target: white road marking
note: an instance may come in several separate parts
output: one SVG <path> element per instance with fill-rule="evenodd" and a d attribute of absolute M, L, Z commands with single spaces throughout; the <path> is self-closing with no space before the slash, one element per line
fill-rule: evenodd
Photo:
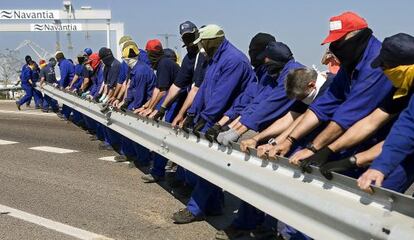
<path fill-rule="evenodd" d="M 4 140 L 0 139 L 0 145 L 9 145 L 19 143 L 17 142 Z"/>
<path fill-rule="evenodd" d="M 76 150 L 74 150 L 61 148 L 45 146 L 40 146 L 36 147 L 33 147 L 28 149 L 34 150 L 48 152 L 62 154 L 69 153 L 80 152 Z"/>
<path fill-rule="evenodd" d="M 0 213 L 9 216 L 44 227 L 64 234 L 83 240 L 113 240 L 113 239 L 91 232 L 78 228 L 74 227 L 61 223 L 41 217 L 6 206 L 0 204 Z"/>
<path fill-rule="evenodd" d="M 25 111 L 19 111 L 15 110 L 17 111 L 4 110 L 0 110 L 0 113 L 18 114 L 31 115 L 41 116 L 45 116 L 49 117 L 58 116 L 54 113 L 46 113 L 34 111 L 33 112 Z"/>
<path fill-rule="evenodd" d="M 102 157 L 98 159 L 100 160 L 112 162 L 116 162 L 115 157 L 116 156 L 108 156 L 106 157 Z M 124 163 L 129 164 L 129 162 L 127 161 L 123 162 L 118 162 L 120 163 Z"/>

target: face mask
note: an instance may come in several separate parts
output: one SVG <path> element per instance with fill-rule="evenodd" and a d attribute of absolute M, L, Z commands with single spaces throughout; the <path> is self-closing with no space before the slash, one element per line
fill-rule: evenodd
<path fill-rule="evenodd" d="M 222 37 L 217 38 L 204 40 L 201 41 L 201 45 L 202 45 L 206 53 L 209 58 L 213 58 L 214 55 L 218 49 L 222 42 L 224 38 Z"/>
<path fill-rule="evenodd" d="M 267 69 L 267 73 L 271 76 L 277 78 L 279 74 L 282 69 L 283 69 L 284 66 L 285 65 L 273 60 L 269 60 L 269 61 L 265 63 L 266 69 Z"/>
<path fill-rule="evenodd" d="M 111 66 L 112 62 L 113 64 L 114 58 L 113 56 L 108 56 L 104 58 L 103 57 L 102 62 L 107 66 Z"/>
<path fill-rule="evenodd" d="M 309 105 L 312 103 L 316 96 L 317 92 L 318 91 L 314 88 L 308 95 L 309 96 L 307 96 L 303 99 L 301 101 L 306 104 Z"/>
<path fill-rule="evenodd" d="M 384 73 L 389 79 L 392 83 L 393 86 L 397 88 L 397 91 L 395 92 L 393 97 L 394 99 L 406 96 L 409 92 L 413 84 L 414 78 L 414 65 L 403 65 L 397 67 L 385 70 L 384 69 Z"/>
<path fill-rule="evenodd" d="M 187 33 L 182 36 L 182 40 L 184 44 L 184 45 L 188 47 L 193 45 L 193 41 L 194 42 L 196 38 L 196 34 L 194 33 Z"/>
<path fill-rule="evenodd" d="M 372 29 L 367 28 L 363 30 L 354 36 L 346 40 L 339 40 L 331 43 L 329 47 L 330 51 L 337 57 L 341 64 L 341 67 L 345 68 L 349 74 L 353 71 L 360 60 L 368 44 L 369 40 L 372 35 Z"/>
<path fill-rule="evenodd" d="M 129 67 L 130 68 L 132 69 L 136 64 L 138 60 L 136 59 L 138 58 L 124 58 L 123 60 L 126 62 Z"/>
<path fill-rule="evenodd" d="M 56 66 L 56 61 L 51 61 L 49 62 L 53 68 L 54 67 Z"/>

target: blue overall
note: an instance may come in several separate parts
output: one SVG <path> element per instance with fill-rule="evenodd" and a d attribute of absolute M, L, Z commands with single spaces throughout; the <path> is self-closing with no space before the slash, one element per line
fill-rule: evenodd
<path fill-rule="evenodd" d="M 381 47 L 381 42 L 372 35 L 361 59 L 349 77 L 345 69 L 341 68 L 335 77 L 332 83 L 327 91 L 310 105 L 309 109 L 314 112 L 320 121 L 333 121 L 339 125 L 342 129 L 346 130 L 358 121 L 365 117 L 378 107 L 389 94 L 392 89 L 391 83 L 380 68 L 373 69 L 370 64 L 379 54 Z M 308 239 L 310 238 L 289 226 L 282 230 L 287 234 L 295 236 L 295 239 Z"/>
<path fill-rule="evenodd" d="M 163 56 L 159 61 L 156 71 L 157 78 L 156 83 L 156 87 L 161 90 L 167 91 L 173 83 L 177 76 L 180 70 L 180 66 L 167 57 Z M 186 93 L 185 90 L 180 92 L 180 93 L 171 104 L 165 115 L 165 121 L 171 123 L 175 117 L 185 99 Z M 156 153 L 155 152 L 153 166 L 150 173 L 155 176 L 162 177 L 165 175 L 165 169 L 168 159 Z M 167 94 L 166 93 L 157 105 L 157 109 L 159 109 Z"/>
<path fill-rule="evenodd" d="M 58 82 L 60 87 L 64 89 L 65 88 L 69 85 L 72 80 L 74 76 L 74 67 L 73 63 L 69 61 L 70 60 L 64 58 L 59 61 L 58 65 L 60 70 L 61 78 Z M 62 108 L 61 112 L 66 119 L 69 119 L 69 117 L 72 111 L 73 110 L 65 105 L 63 105 Z"/>
<path fill-rule="evenodd" d="M 232 105 L 235 100 L 256 77 L 248 59 L 244 54 L 232 45 L 226 38 L 221 44 L 214 56 L 208 63 L 204 80 L 199 89 L 192 105 L 188 112 L 193 114 L 198 113 L 197 118 L 201 118 L 205 120 L 206 124 L 202 132 L 213 126 Z M 187 205 L 187 209 L 195 216 L 197 216 L 220 212 L 222 208 L 223 198 L 223 193 L 221 189 L 202 178 L 198 178 L 190 199 Z"/>
<path fill-rule="evenodd" d="M 383 173 L 385 177 L 383 184 L 383 187 L 399 192 L 403 192 L 412 184 L 414 176 L 414 160 L 413 162 L 414 154 L 414 98 L 412 95 L 408 107 L 402 112 L 397 120 L 392 127 L 391 130 L 384 143 L 381 154 L 374 160 L 370 167 Z"/>
<path fill-rule="evenodd" d="M 54 66 L 53 66 L 49 63 L 41 70 L 40 75 L 41 78 L 45 78 L 45 82 L 49 84 L 53 84 L 57 83 Z M 43 105 L 43 110 L 48 111 L 49 109 L 50 106 L 54 112 L 58 112 L 59 108 L 59 107 L 56 100 L 52 99 L 52 98 L 45 94 L 44 96 Z"/>
<path fill-rule="evenodd" d="M 33 87 L 29 82 L 29 80 L 32 80 L 33 76 L 33 72 L 31 68 L 26 64 L 24 65 L 23 65 L 20 76 L 21 81 L 21 85 L 23 89 L 25 92 L 25 94 L 18 102 L 19 105 L 23 105 L 25 103 L 30 101 L 33 96 Z"/>
<path fill-rule="evenodd" d="M 37 83 L 40 79 L 39 73 L 39 69 L 38 68 L 32 71 L 33 93 L 33 97 L 35 102 L 35 107 L 40 109 L 43 103 L 43 97 L 41 92 L 35 88 Z"/>
<path fill-rule="evenodd" d="M 132 111 L 140 107 L 144 104 L 151 98 L 156 81 L 156 77 L 154 73 L 150 67 L 144 62 L 138 61 L 135 65 L 130 72 L 130 82 L 129 86 L 127 90 L 127 96 L 125 100 L 128 104 L 128 110 Z M 144 147 L 136 143 L 125 137 L 122 137 L 121 142 L 122 146 L 121 146 L 123 154 L 128 157 L 135 157 L 139 164 L 148 164 L 150 161 L 150 151 Z"/>

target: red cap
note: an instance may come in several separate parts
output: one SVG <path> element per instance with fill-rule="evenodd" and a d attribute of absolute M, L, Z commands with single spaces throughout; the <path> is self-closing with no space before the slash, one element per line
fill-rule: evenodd
<path fill-rule="evenodd" d="M 39 65 L 45 64 L 47 62 L 43 59 L 42 58 L 39 62 Z"/>
<path fill-rule="evenodd" d="M 330 43 L 336 41 L 340 39 L 350 32 L 357 30 L 363 29 L 368 27 L 366 20 L 355 13 L 353 12 L 345 12 L 341 14 L 341 15 L 330 18 L 330 32 L 328 36 L 322 43 L 322 45 L 328 43 Z"/>
<path fill-rule="evenodd" d="M 88 58 L 88 62 L 91 66 L 95 71 L 97 67 L 98 67 L 100 62 L 100 58 L 98 53 L 92 53 Z"/>
<path fill-rule="evenodd" d="M 161 40 L 155 39 L 151 39 L 153 40 L 149 40 L 146 45 L 146 51 L 159 51 L 163 49 L 162 45 L 160 41 Z"/>

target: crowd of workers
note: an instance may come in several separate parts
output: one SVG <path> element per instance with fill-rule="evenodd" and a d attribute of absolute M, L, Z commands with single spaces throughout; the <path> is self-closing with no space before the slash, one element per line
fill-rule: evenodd
<path fill-rule="evenodd" d="M 78 57 L 76 66 L 59 51 L 48 63 L 41 61 L 38 66 L 28 55 L 22 70 L 21 79 L 26 95 L 16 103 L 18 108 L 34 96 L 36 104 L 45 111 L 53 110 L 63 118 L 70 120 L 88 130 L 92 140 L 102 140 L 100 148 L 104 150 L 116 149 L 120 153 L 116 161 L 133 161 L 138 165 L 153 164 L 150 173 L 142 178 L 147 184 L 164 180 L 168 160 L 106 127 L 90 118 L 64 105 L 61 110 L 55 100 L 41 93 L 33 87 L 37 81 L 50 84 L 96 102 L 104 109 L 110 106 L 121 111 L 127 111 L 156 120 L 164 120 L 173 126 L 198 135 L 203 132 L 207 139 L 226 146 L 233 142 L 240 142 L 242 151 L 248 152 L 250 148 L 256 148 L 259 157 L 269 159 L 284 156 L 307 173 L 312 171 L 311 165 L 316 166 L 327 179 L 332 179 L 332 172 L 338 172 L 356 178 L 360 188 L 369 192 L 371 184 L 404 193 L 414 180 L 414 162 L 410 161 L 414 152 L 414 100 L 411 96 L 414 76 L 414 37 L 401 33 L 386 38 L 382 43 L 374 36 L 365 19 L 352 12 L 345 12 L 330 19 L 330 33 L 321 44 L 330 44 L 322 60 L 329 70 L 322 72 L 302 64 L 295 58 L 289 46 L 267 33 L 258 33 L 251 40 L 248 53 L 250 60 L 227 39 L 222 28 L 213 24 L 198 28 L 190 20 L 179 25 L 179 32 L 187 52 L 180 66 L 174 51 L 164 48 L 158 39 L 149 40 L 144 50 L 139 48 L 130 36 L 123 36 L 119 42 L 122 52 L 122 62 L 115 59 L 111 50 L 104 47 L 95 53 L 88 48 Z M 173 188 L 191 189 L 187 206 L 173 214 L 172 218 L 177 225 L 203 220 L 206 216 L 221 215 L 224 201 L 222 189 L 178 165 L 174 179 L 170 183 Z M 286 224 L 277 221 L 249 204 L 242 201 L 235 220 L 224 230 L 217 232 L 216 239 L 230 239 L 267 231 L 285 239 L 310 239 Z M 54 71 L 56 63 L 60 67 L 61 78 L 57 82 Z"/>

